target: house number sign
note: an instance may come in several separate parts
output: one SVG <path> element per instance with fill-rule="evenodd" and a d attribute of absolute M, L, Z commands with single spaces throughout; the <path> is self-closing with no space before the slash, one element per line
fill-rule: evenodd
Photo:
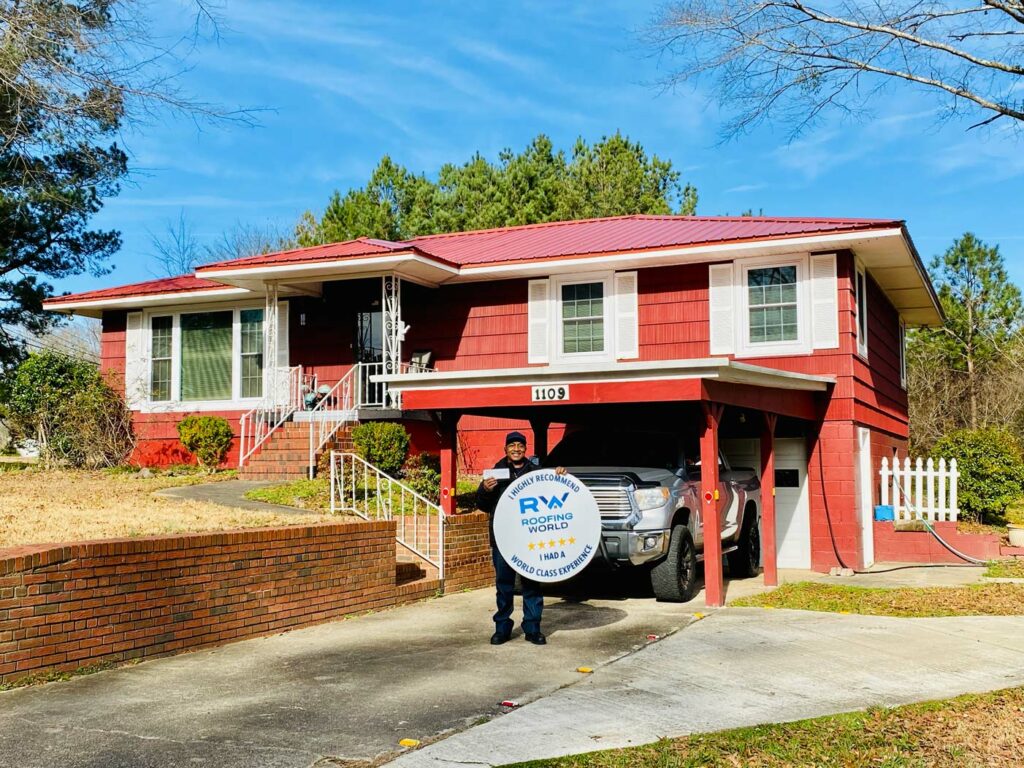
<path fill-rule="evenodd" d="M 551 385 L 536 385 L 532 387 L 532 402 L 567 401 L 570 399 L 570 388 L 568 384 L 553 384 Z"/>

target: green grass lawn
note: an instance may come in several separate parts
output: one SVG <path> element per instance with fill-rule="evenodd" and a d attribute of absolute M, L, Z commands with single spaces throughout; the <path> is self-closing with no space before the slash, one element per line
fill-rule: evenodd
<path fill-rule="evenodd" d="M 1005 560 L 998 560 L 990 562 L 984 575 L 988 577 L 997 578 L 1024 578 L 1024 559 L 1009 559 Z"/>
<path fill-rule="evenodd" d="M 766 725 L 665 740 L 649 745 L 518 764 L 520 768 L 698 768 L 717 766 L 752 768 L 858 768 L 865 765 L 880 768 L 962 768 L 986 766 L 1005 768 L 1020 766 L 1024 733 L 1024 689 L 1018 688 L 986 694 L 965 696 L 943 701 L 886 709 L 882 708 L 788 723 Z"/>
<path fill-rule="evenodd" d="M 285 505 L 318 512 L 330 512 L 330 496 L 329 479 L 325 478 L 305 479 L 284 484 L 253 489 L 246 494 L 246 498 L 267 503 Z M 467 478 L 458 480 L 456 503 L 457 511 L 462 512 L 472 511 L 475 507 L 476 492 L 479 479 Z M 411 498 L 407 496 L 404 509 L 400 503 L 401 497 L 396 487 L 391 496 L 394 505 L 393 514 L 409 514 L 413 512 Z M 372 503 L 376 495 L 376 482 L 357 487 L 356 492 L 365 503 Z"/>
<path fill-rule="evenodd" d="M 733 601 L 730 605 L 737 606 L 804 610 L 905 617 L 984 615 L 1024 615 L 1024 585 L 1008 583 L 993 583 L 953 587 L 903 588 L 870 588 L 802 582 L 783 585 L 774 591 Z"/>

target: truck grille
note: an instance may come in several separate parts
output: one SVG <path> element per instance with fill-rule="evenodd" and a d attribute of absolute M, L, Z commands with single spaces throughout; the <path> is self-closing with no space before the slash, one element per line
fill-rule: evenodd
<path fill-rule="evenodd" d="M 620 519 L 628 517 L 632 514 L 633 508 L 628 489 L 628 481 L 624 478 L 589 478 L 584 476 L 580 478 L 591 492 L 597 503 L 602 518 L 611 518 Z"/>

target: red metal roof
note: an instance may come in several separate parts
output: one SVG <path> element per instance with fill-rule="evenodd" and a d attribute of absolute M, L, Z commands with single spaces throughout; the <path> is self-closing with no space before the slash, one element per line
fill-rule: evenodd
<path fill-rule="evenodd" d="M 206 264 L 199 267 L 196 273 L 212 269 L 313 262 L 372 255 L 409 249 L 407 244 L 368 238 L 360 238 L 354 240 L 309 247 Z"/>
<path fill-rule="evenodd" d="M 636 215 L 630 216 L 530 225 L 414 238 L 408 243 L 429 254 L 463 266 L 670 247 L 681 247 L 731 242 L 897 227 L 903 225 L 901 221 L 869 219 L 663 216 Z"/>
<path fill-rule="evenodd" d="M 225 284 L 188 275 L 183 275 L 116 287 L 53 297 L 44 301 L 44 305 L 87 301 L 170 293 L 189 292 L 217 289 L 225 289 Z"/>

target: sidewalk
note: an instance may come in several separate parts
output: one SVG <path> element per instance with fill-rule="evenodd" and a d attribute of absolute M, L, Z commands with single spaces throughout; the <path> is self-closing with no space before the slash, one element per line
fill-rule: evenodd
<path fill-rule="evenodd" d="M 905 619 L 759 609 L 724 609 L 645 649 L 599 670 L 585 680 L 513 712 L 406 755 L 389 764 L 399 768 L 440 768 L 496 765 L 648 743 L 658 739 L 769 722 L 788 721 L 881 705 L 890 706 L 1024 684 L 1024 617 L 976 617 Z"/>

